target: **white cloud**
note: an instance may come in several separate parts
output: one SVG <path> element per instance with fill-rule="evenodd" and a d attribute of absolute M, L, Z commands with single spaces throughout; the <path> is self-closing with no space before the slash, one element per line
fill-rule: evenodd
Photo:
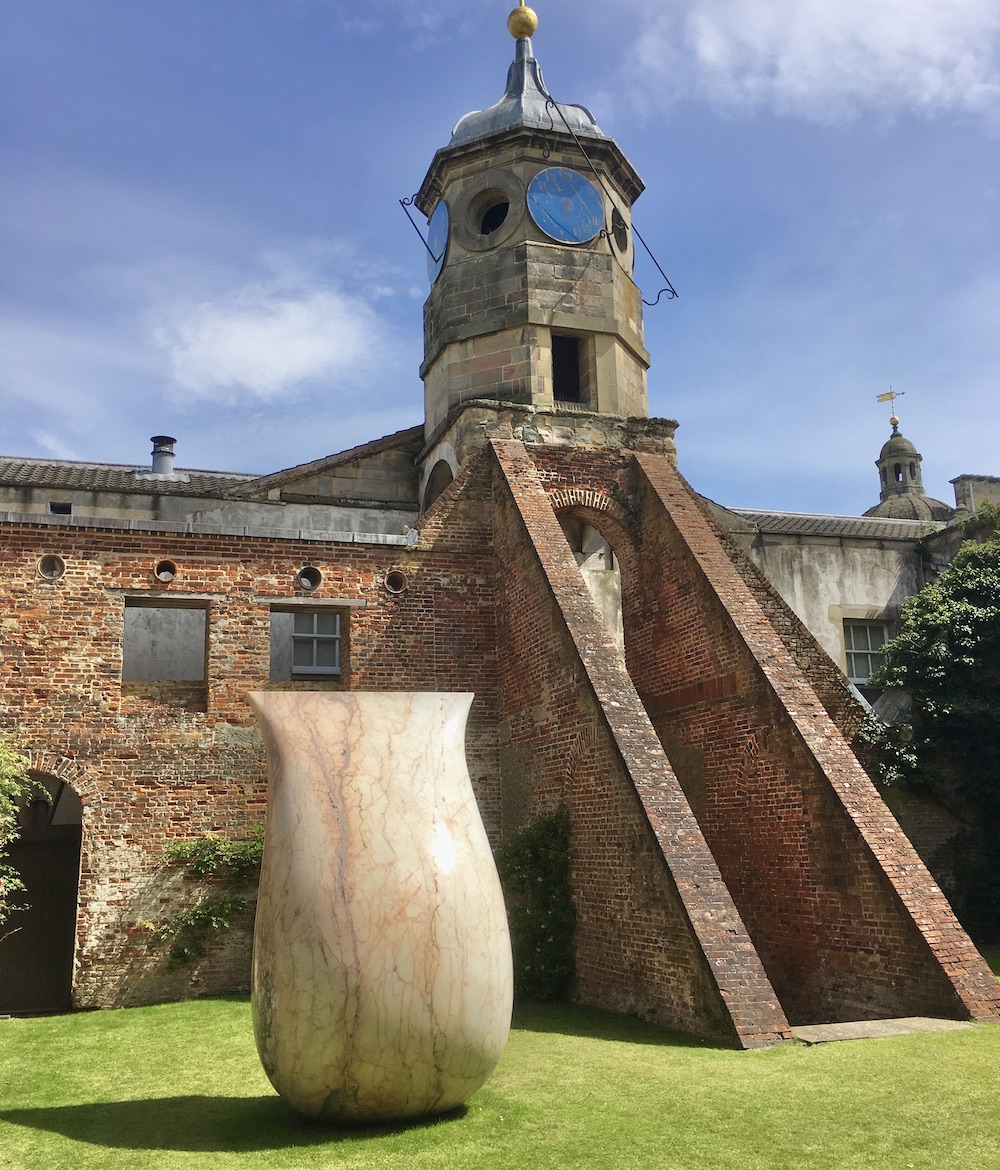
<path fill-rule="evenodd" d="M 44 431 L 34 431 L 31 436 L 39 448 L 56 459 L 63 460 L 72 460 L 78 458 L 78 453 L 58 436 Z"/>
<path fill-rule="evenodd" d="M 841 121 L 867 110 L 890 116 L 904 112 L 962 111 L 995 116 L 1000 90 L 1000 7 L 995 0 L 782 0 L 671 0 L 654 4 L 639 0 L 647 22 L 635 45 L 645 103 L 655 103 L 651 91 L 670 101 L 685 99 L 706 100 L 720 109 L 763 108 L 825 122 Z"/>
<path fill-rule="evenodd" d="M 238 463 L 263 470 L 301 460 L 288 435 L 333 450 L 355 415 L 412 398 L 420 320 L 412 311 L 409 274 L 370 250 L 364 254 L 344 238 L 266 234 L 234 210 L 227 217 L 155 192 L 64 175 L 32 174 L 24 177 L 25 193 L 16 204 L 0 199 L 6 266 L 0 274 L 0 397 L 0 451 L 109 460 L 146 459 L 145 435 L 169 432 L 183 437 L 182 458 L 187 466 L 221 466 L 233 459 L 228 436 L 242 434 Z M 306 421 L 304 436 L 296 427 L 299 413 Z"/>
<path fill-rule="evenodd" d="M 220 298 L 177 312 L 173 320 L 157 328 L 155 340 L 169 351 L 173 382 L 187 396 L 227 402 L 237 395 L 249 394 L 263 401 L 285 398 L 318 381 L 354 382 L 371 370 L 375 354 L 384 346 L 383 326 L 377 315 L 363 302 L 329 286 L 293 289 L 262 283 L 250 283 Z"/>

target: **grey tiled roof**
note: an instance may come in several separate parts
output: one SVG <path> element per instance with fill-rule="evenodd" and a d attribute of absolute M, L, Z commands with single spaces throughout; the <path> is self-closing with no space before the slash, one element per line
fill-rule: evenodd
<path fill-rule="evenodd" d="M 149 471 L 149 466 L 125 465 L 0 456 L 0 486 L 42 487 L 127 493 L 222 496 L 259 477 L 252 474 L 175 468 L 176 476 L 165 477 L 136 474 Z"/>
<path fill-rule="evenodd" d="M 730 510 L 747 520 L 763 533 L 897 540 L 917 540 L 946 526 L 942 523 L 927 521 L 795 513 L 766 511 L 737 508 Z"/>

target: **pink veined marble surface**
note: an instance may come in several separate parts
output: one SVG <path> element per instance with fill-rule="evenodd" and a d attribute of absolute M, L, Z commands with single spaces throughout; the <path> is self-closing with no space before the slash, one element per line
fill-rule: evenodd
<path fill-rule="evenodd" d="M 270 780 L 267 826 L 254 940 L 252 1005 L 256 1043 L 264 1068 L 279 1094 L 304 1115 L 340 1122 L 375 1121 L 446 1111 L 467 1101 L 499 1061 L 509 1032 L 513 986 L 509 932 L 499 879 L 471 786 L 464 755 L 465 728 L 472 694 L 269 692 L 249 695 L 265 740 Z"/>

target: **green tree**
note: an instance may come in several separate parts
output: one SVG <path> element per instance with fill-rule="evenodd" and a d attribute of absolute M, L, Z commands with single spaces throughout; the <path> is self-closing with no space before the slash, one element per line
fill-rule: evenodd
<path fill-rule="evenodd" d="M 903 605 L 900 631 L 885 647 L 883 665 L 876 680 L 887 686 L 906 688 L 912 697 L 912 733 L 907 742 L 882 737 L 882 772 L 929 796 L 957 816 L 966 828 L 953 844 L 950 860 L 957 887 L 950 894 L 961 921 L 979 942 L 1000 941 L 1000 531 L 985 541 L 964 544 L 941 577 Z"/>
<path fill-rule="evenodd" d="M 0 927 L 4 924 L 18 907 L 15 898 L 25 888 L 19 876 L 9 863 L 9 846 L 18 836 L 18 805 L 22 798 L 40 787 L 28 774 L 28 758 L 7 738 L 0 737 Z"/>

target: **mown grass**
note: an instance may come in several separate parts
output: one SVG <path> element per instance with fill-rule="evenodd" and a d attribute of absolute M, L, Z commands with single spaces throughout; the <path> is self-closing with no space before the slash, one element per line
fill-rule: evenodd
<path fill-rule="evenodd" d="M 706 1045 L 621 1017 L 575 1007 L 519 1009 L 505 1055 L 492 1078 L 463 1111 L 435 1122 L 373 1130 L 340 1132 L 302 1122 L 274 1095 L 256 1059 L 246 1000 L 217 999 L 126 1010 L 0 1022 L 0 1166 L 7 1170 L 112 1170 L 141 1167 L 145 1170 L 296 1170 L 300 1167 L 501 1170 L 593 1167 L 602 1170 L 800 1170 L 1000 1168 L 1000 1026 L 982 1025 L 961 1031 L 806 1047 L 796 1044 L 747 1054 Z"/>

